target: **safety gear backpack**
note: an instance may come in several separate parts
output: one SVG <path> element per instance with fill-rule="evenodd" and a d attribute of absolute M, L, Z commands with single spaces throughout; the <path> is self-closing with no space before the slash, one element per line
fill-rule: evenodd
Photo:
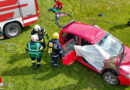
<path fill-rule="evenodd" d="M 53 48 L 53 42 L 49 42 L 48 49 L 48 54 L 52 54 Z"/>

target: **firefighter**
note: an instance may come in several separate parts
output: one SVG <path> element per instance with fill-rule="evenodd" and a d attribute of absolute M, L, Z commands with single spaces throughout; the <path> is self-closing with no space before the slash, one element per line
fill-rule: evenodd
<path fill-rule="evenodd" d="M 35 59 L 37 59 L 37 67 L 39 68 L 41 65 L 41 59 L 43 50 L 43 46 L 38 42 L 39 38 L 38 35 L 32 35 L 31 37 L 31 41 L 27 43 L 26 50 L 26 52 L 27 50 L 32 61 L 33 68 L 36 69 L 36 63 Z"/>
<path fill-rule="evenodd" d="M 49 39 L 48 33 L 46 32 L 44 28 L 42 28 L 38 25 L 35 25 L 33 31 L 32 29 L 31 35 L 37 34 L 39 37 L 38 43 L 39 41 L 44 48 L 45 51 L 46 45 L 44 35 L 48 38 L 46 39 Z"/>
<path fill-rule="evenodd" d="M 54 67 L 58 67 L 59 65 L 58 64 L 58 60 L 59 54 L 62 54 L 62 51 L 61 46 L 59 42 L 59 35 L 56 31 L 53 35 L 52 41 L 51 39 L 48 43 L 48 52 L 50 56 L 51 54 L 52 58 L 52 64 Z"/>
<path fill-rule="evenodd" d="M 3 39 L 4 38 L 1 26 L 0 28 L 0 39 Z"/>

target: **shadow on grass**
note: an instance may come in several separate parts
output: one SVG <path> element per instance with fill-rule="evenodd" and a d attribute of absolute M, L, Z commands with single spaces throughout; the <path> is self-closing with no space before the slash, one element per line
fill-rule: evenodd
<path fill-rule="evenodd" d="M 23 28 L 22 27 L 22 32 L 26 32 L 26 31 L 31 29 L 31 26 L 27 26 Z"/>
<path fill-rule="evenodd" d="M 92 83 L 89 82 L 83 85 L 81 85 L 82 80 L 78 80 L 80 81 L 76 84 L 71 84 L 66 86 L 53 89 L 54 90 L 124 90 L 129 87 L 125 86 L 118 86 L 120 85 L 115 86 L 104 84 L 103 86 L 100 82 L 101 81 L 96 81 Z M 99 82 L 100 84 L 96 84 L 95 82 Z M 98 86 L 97 87 L 97 85 L 98 85 Z"/>
<path fill-rule="evenodd" d="M 69 78 L 70 78 L 77 81 L 75 84 L 67 84 L 63 81 L 65 80 L 61 81 L 67 85 L 65 86 L 60 86 L 57 88 L 53 88 L 53 90 L 77 90 L 88 89 L 92 90 L 95 89 L 99 90 L 100 87 L 100 90 L 106 90 L 107 87 L 108 89 L 109 90 L 123 90 L 128 87 L 120 86 L 112 86 L 104 82 L 101 76 L 97 73 L 76 62 L 70 66 L 66 66 L 62 64 L 61 59 L 59 63 L 60 63 L 60 67 L 59 68 L 55 68 L 52 66 L 50 61 L 49 61 L 51 57 L 45 57 L 44 59 L 44 56 L 47 52 L 45 52 L 45 54 L 43 56 L 42 61 L 43 59 L 46 63 L 47 64 L 43 64 L 39 69 L 34 70 L 33 71 L 32 66 L 17 67 L 14 68 L 10 70 L 6 71 L 1 74 L 3 76 L 10 76 L 29 75 L 34 74 L 33 78 L 36 82 L 36 80 L 41 80 L 39 81 L 46 82 L 44 81 L 49 80 L 53 78 L 54 78 L 59 75 L 63 75 L 63 78 L 59 78 L 59 80 L 62 79 L 60 80 L 64 79 L 64 76 L 68 78 L 68 79 L 71 83 L 71 79 L 70 81 Z M 26 54 L 25 54 L 22 54 L 17 56 L 22 57 L 24 55 L 25 55 L 26 58 Z M 11 59 L 10 63 L 14 63 L 13 59 Z M 57 83 L 58 82 L 54 80 L 53 83 Z"/>
<path fill-rule="evenodd" d="M 129 26 L 126 24 L 120 24 L 118 25 L 113 26 L 108 30 L 114 30 L 127 28 Z"/>
<path fill-rule="evenodd" d="M 16 54 L 11 56 L 9 61 L 7 62 L 11 64 L 12 64 L 18 61 L 22 60 L 26 58 L 29 58 L 28 53 L 27 52 L 20 54 Z"/>

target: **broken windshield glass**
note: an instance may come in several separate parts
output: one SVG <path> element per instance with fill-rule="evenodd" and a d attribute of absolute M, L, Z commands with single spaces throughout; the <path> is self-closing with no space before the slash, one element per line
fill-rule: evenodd
<path fill-rule="evenodd" d="M 98 42 L 97 45 L 103 49 L 104 51 L 110 55 L 110 58 L 116 56 L 120 55 L 122 53 L 123 49 L 122 43 L 120 41 L 110 34 L 106 34 L 105 37 Z"/>

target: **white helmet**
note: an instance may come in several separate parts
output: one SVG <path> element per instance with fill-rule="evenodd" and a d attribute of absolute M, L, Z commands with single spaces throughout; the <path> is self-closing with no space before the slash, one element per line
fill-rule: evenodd
<path fill-rule="evenodd" d="M 37 31 L 41 30 L 41 28 L 38 24 L 34 26 L 34 30 Z"/>
<path fill-rule="evenodd" d="M 36 34 L 31 36 L 31 40 L 35 42 L 39 40 L 38 34 L 37 36 Z"/>

